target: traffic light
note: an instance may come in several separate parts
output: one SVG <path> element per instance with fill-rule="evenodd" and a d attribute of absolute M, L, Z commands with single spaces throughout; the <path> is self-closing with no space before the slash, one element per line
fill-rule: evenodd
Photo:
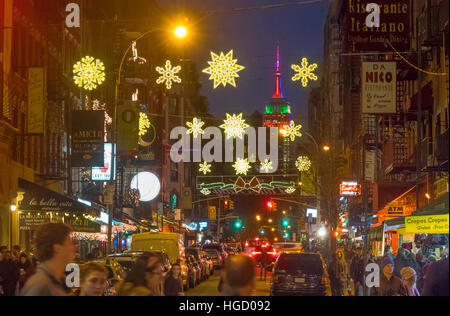
<path fill-rule="evenodd" d="M 270 200 L 266 202 L 266 206 L 268 209 L 272 209 L 273 207 L 273 203 L 274 205 L 273 201 Z"/>
<path fill-rule="evenodd" d="M 284 238 L 289 238 L 289 233 L 287 232 L 286 231 L 283 235 Z"/>
<path fill-rule="evenodd" d="M 224 209 L 227 210 L 229 209 L 229 200 L 224 200 Z"/>
<path fill-rule="evenodd" d="M 261 235 L 264 235 L 265 234 L 265 230 L 263 228 L 260 232 Z"/>
<path fill-rule="evenodd" d="M 229 205 L 229 209 L 232 210 L 234 209 L 234 201 L 232 200 L 230 200 Z"/>
<path fill-rule="evenodd" d="M 289 220 L 285 219 L 283 219 L 282 222 L 282 226 L 286 227 L 289 226 Z"/>
<path fill-rule="evenodd" d="M 242 229 L 242 225 L 243 226 L 241 221 L 240 220 L 236 220 L 233 225 L 235 229 L 239 230 Z"/>

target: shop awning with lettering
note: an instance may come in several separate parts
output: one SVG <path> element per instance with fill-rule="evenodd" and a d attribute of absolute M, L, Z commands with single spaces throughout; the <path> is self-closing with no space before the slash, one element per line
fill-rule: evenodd
<path fill-rule="evenodd" d="M 23 199 L 20 205 L 20 210 L 27 212 L 59 212 L 74 213 L 78 215 L 86 214 L 99 217 L 101 210 L 84 204 L 64 195 L 23 179 L 19 177 L 18 185 L 19 189 L 25 191 Z"/>

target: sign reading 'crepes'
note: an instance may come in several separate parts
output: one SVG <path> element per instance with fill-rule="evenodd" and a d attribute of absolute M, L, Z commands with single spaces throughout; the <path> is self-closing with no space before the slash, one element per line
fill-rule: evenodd
<path fill-rule="evenodd" d="M 449 213 L 444 215 L 417 216 L 410 216 L 405 218 L 405 229 L 407 233 L 424 234 L 449 234 Z"/>

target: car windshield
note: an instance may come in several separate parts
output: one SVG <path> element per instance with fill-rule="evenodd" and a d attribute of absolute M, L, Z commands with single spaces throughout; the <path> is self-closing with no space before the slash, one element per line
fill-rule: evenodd
<path fill-rule="evenodd" d="M 296 271 L 301 271 L 306 274 L 323 274 L 323 267 L 321 259 L 319 255 L 313 254 L 285 254 L 280 256 L 276 264 L 277 271 L 284 270 L 291 272 Z"/>
<path fill-rule="evenodd" d="M 116 259 L 119 264 L 124 268 L 124 270 L 128 272 L 129 271 L 132 269 L 134 262 L 132 259 Z"/>

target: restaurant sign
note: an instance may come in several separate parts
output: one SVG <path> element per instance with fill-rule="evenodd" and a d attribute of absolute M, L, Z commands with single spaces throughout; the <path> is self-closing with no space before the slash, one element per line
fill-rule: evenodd
<path fill-rule="evenodd" d="M 397 50 L 402 52 L 410 50 L 410 17 L 412 9 L 410 0 L 379 0 L 375 1 L 369 0 L 346 0 L 347 20 L 347 42 L 348 50 L 354 52 L 370 51 L 373 52 L 383 52 L 392 51 L 392 48 L 385 42 L 389 41 Z M 368 3 L 375 3 L 379 9 L 379 22 L 379 26 L 374 25 L 372 26 L 367 24 L 367 20 L 372 11 L 367 9 Z"/>
<path fill-rule="evenodd" d="M 444 215 L 440 215 L 418 216 L 409 216 L 405 218 L 405 227 L 406 233 L 423 234 L 449 234 L 449 213 Z"/>
<path fill-rule="evenodd" d="M 72 158 L 71 163 L 72 167 L 104 167 L 104 120 L 105 116 L 104 111 L 72 111 Z"/>

